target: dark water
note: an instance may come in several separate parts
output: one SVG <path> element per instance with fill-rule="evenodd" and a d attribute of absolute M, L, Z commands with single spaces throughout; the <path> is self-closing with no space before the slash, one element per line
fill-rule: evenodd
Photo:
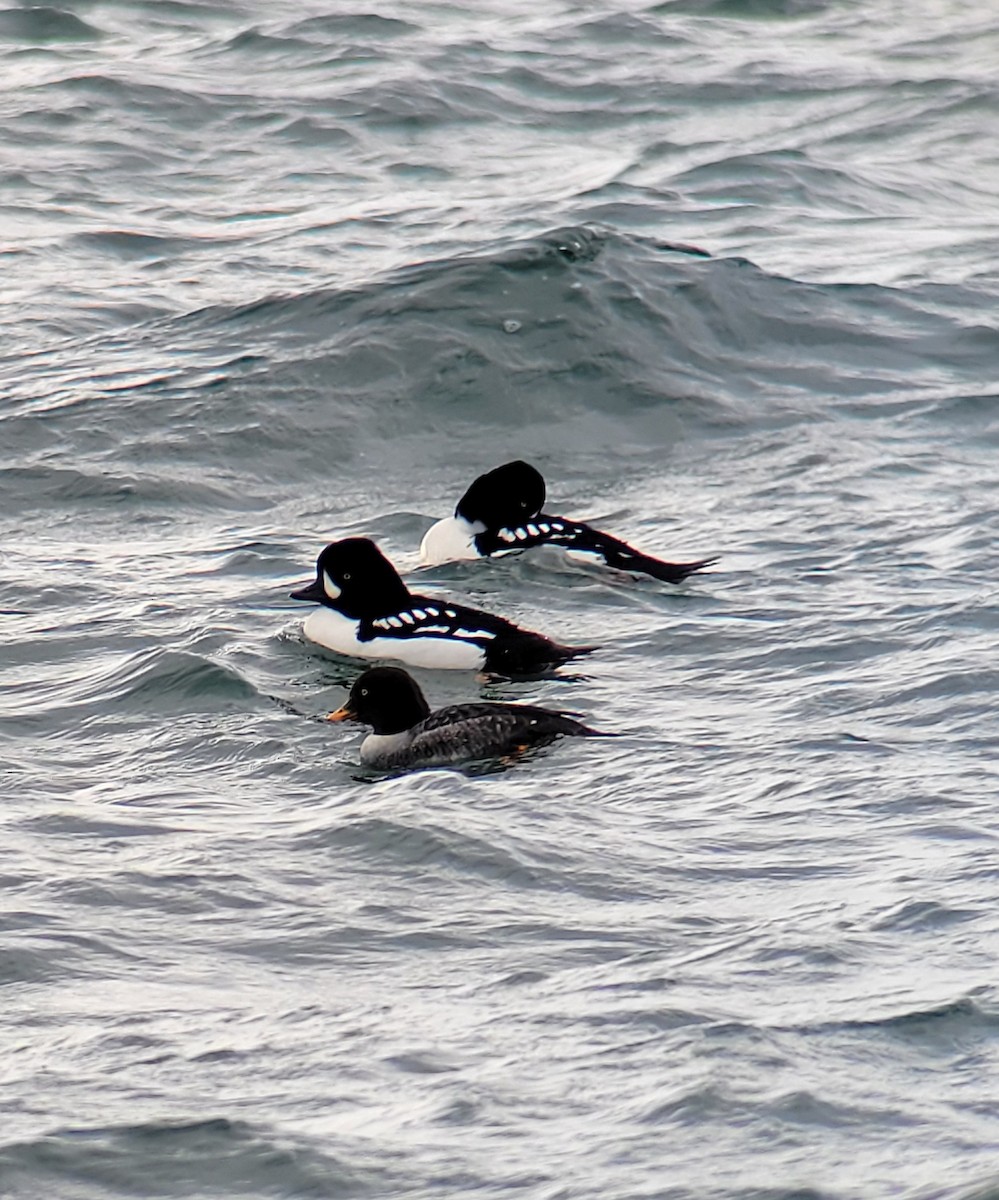
<path fill-rule="evenodd" d="M 0 268 L 0 541 L 3 1071 L 0 1193 L 18 1197 L 230 1197 L 831 1198 L 999 1196 L 999 941 L 995 726 L 999 477 L 998 26 L 988 6 L 767 0 L 480 6 L 90 2 L 0 10 Z M 518 455 L 547 473 L 553 509 L 596 521 L 667 557 L 722 556 L 716 572 L 680 590 L 614 581 L 532 560 L 436 568 L 420 582 L 601 650 L 573 677 L 485 690 L 570 707 L 625 738 L 557 747 L 509 770 L 368 777 L 357 766 L 358 735 L 313 720 L 341 701 L 353 669 L 310 651 L 289 592 L 330 537 L 366 533 L 411 568 L 420 537 L 476 473 Z M 423 674 L 435 705 L 482 692 L 468 675 Z"/>

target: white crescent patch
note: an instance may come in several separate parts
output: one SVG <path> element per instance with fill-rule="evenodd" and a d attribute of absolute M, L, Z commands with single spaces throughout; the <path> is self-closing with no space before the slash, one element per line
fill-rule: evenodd
<path fill-rule="evenodd" d="M 338 599 L 341 594 L 341 588 L 335 583 L 327 572 L 323 571 L 322 577 L 324 590 L 329 599 L 334 600 Z"/>

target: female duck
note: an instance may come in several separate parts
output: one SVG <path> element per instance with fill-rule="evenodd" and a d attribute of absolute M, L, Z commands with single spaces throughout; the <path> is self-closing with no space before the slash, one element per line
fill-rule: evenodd
<path fill-rule="evenodd" d="M 462 760 L 508 755 L 551 742 L 561 736 L 607 736 L 564 714 L 534 706 L 486 702 L 451 705 L 432 712 L 419 686 L 406 671 L 391 667 L 375 667 L 364 672 L 353 685 L 347 703 L 326 718 L 332 722 L 355 721 L 373 727 L 360 746 L 360 759 L 365 765 L 382 770 L 450 764 Z"/>

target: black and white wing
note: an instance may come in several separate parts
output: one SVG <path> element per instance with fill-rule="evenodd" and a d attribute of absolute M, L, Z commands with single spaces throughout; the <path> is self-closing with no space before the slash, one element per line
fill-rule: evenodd
<path fill-rule="evenodd" d="M 666 562 L 640 552 L 619 539 L 599 531 L 584 523 L 539 514 L 531 520 L 517 527 L 486 531 L 475 538 L 476 547 L 484 556 L 494 556 L 548 545 L 562 548 L 577 554 L 586 555 L 615 569 L 646 574 L 663 581 L 675 584 L 718 561 L 714 558 L 684 563 Z"/>
<path fill-rule="evenodd" d="M 420 638 L 447 638 L 472 642 L 483 646 L 497 638 L 518 632 L 517 627 L 510 621 L 486 612 L 424 596 L 410 595 L 410 605 L 396 613 L 362 621 L 361 640 L 385 637 L 409 640 Z"/>
<path fill-rule="evenodd" d="M 594 647 L 571 647 L 562 645 L 494 614 L 421 596 L 411 595 L 409 607 L 395 614 L 361 622 L 359 640 L 378 644 L 388 657 L 396 657 L 414 666 L 485 669 L 493 673 L 508 676 L 534 675 L 591 651 Z"/>

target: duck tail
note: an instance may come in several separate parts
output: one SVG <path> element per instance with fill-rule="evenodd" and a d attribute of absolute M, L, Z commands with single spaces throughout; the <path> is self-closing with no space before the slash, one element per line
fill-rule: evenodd
<path fill-rule="evenodd" d="M 710 558 L 691 562 L 679 563 L 668 562 L 637 553 L 634 558 L 628 561 L 624 569 L 631 571 L 637 571 L 670 584 L 679 584 L 689 576 L 702 571 L 718 562 L 718 558 Z"/>
<path fill-rule="evenodd" d="M 576 658 L 588 655 L 599 649 L 599 645 L 569 646 L 556 643 L 551 643 L 554 661 L 558 663 L 568 662 Z"/>
<path fill-rule="evenodd" d="M 582 523 L 562 522 L 569 527 L 567 533 L 557 542 L 569 549 L 602 557 L 607 566 L 627 572 L 644 574 L 671 584 L 679 584 L 689 576 L 715 564 L 717 558 L 678 563 L 664 561 L 643 553 L 619 539 Z"/>
<path fill-rule="evenodd" d="M 491 644 L 485 665 L 487 672 L 504 676 L 523 677 L 535 677 L 544 675 L 577 658 L 590 654 L 599 648 L 595 645 L 581 646 L 569 646 L 556 643 L 539 634 L 526 639 L 522 636 L 510 641 L 498 639 Z"/>

